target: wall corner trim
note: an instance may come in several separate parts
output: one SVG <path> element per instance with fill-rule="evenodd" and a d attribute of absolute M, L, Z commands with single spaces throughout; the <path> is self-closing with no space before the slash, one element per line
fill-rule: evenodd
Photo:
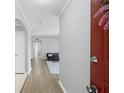
<path fill-rule="evenodd" d="M 69 4 L 70 0 L 67 0 L 61 10 L 59 14 L 60 17 L 63 13 L 68 4 Z"/>
<path fill-rule="evenodd" d="M 64 93 L 68 93 L 67 92 L 63 85 L 61 81 L 59 80 L 58 82 L 61 88 Z"/>
<path fill-rule="evenodd" d="M 18 0 L 15 0 L 15 3 L 17 6 L 24 19 L 25 23 L 26 25 L 27 23 L 27 25 L 31 31 L 32 29 L 32 28 L 26 16 L 25 16 L 20 4 Z"/>

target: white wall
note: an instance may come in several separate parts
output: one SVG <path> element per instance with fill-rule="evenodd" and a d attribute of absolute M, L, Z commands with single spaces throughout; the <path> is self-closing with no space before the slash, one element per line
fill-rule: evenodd
<path fill-rule="evenodd" d="M 60 80 L 64 86 L 67 92 L 68 93 L 87 93 L 86 88 L 86 86 L 90 84 L 90 0 L 70 0 L 70 1 L 63 14 L 61 15 L 60 20 Z"/>
<path fill-rule="evenodd" d="M 16 0 L 15 7 L 15 18 L 20 19 L 18 20 L 22 21 L 26 28 L 27 37 L 26 40 L 26 52 L 27 66 L 28 64 L 27 70 L 29 71 L 31 68 L 31 30 L 32 30 L 29 24 L 24 15 L 22 10 L 21 9 L 21 8 Z"/>
<path fill-rule="evenodd" d="M 42 58 L 46 58 L 46 53 L 59 53 L 59 38 L 45 38 L 43 39 L 42 40 Z"/>
<path fill-rule="evenodd" d="M 46 53 L 59 53 L 59 46 L 60 48 L 59 43 L 59 37 L 41 37 L 38 39 L 42 41 L 42 47 L 41 45 L 42 49 L 42 58 L 45 59 L 46 59 Z M 32 38 L 32 41 L 35 41 L 36 38 Z M 33 57 L 33 56 L 32 55 L 32 57 Z"/>
<path fill-rule="evenodd" d="M 32 32 L 32 36 L 49 36 L 47 35 L 52 36 L 58 36 L 59 34 L 59 17 L 54 15 L 46 15 L 40 14 L 37 18 L 40 20 L 36 20 L 36 18 L 29 19 L 33 21 L 31 22 L 30 22 L 33 29 Z M 40 22 L 42 23 L 39 23 Z"/>

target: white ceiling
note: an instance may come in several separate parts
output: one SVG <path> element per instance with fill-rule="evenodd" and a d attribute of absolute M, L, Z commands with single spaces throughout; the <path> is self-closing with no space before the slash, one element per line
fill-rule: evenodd
<path fill-rule="evenodd" d="M 49 29 L 51 28 L 47 26 L 52 26 L 52 24 L 55 28 L 55 24 L 53 23 L 52 23 L 54 19 L 57 21 L 57 18 L 56 17 L 60 18 L 57 16 L 60 14 L 61 10 L 62 9 L 64 5 L 67 0 L 18 0 L 18 2 L 20 5 L 24 13 L 24 14 L 29 22 L 33 30 L 32 33 L 35 33 L 36 31 L 37 35 L 39 31 L 40 34 L 45 34 L 49 33 L 50 34 L 54 34 L 54 33 L 58 34 L 58 32 L 59 31 L 55 30 L 56 31 L 52 30 L 51 31 L 46 29 L 50 28 Z"/>
<path fill-rule="evenodd" d="M 34 13 L 38 13 L 43 14 L 41 13 L 46 14 L 53 14 L 54 16 L 54 14 L 58 15 L 60 12 L 62 8 L 65 3 L 66 0 L 18 0 L 20 4 L 24 10 L 24 11 L 26 14 L 30 13 L 28 14 L 33 14 L 34 16 Z"/>

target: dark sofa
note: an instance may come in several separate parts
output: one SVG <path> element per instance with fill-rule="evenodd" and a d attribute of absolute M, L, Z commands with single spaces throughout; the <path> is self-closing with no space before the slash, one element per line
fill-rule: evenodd
<path fill-rule="evenodd" d="M 50 61 L 59 61 L 59 53 L 47 53 L 47 60 Z"/>

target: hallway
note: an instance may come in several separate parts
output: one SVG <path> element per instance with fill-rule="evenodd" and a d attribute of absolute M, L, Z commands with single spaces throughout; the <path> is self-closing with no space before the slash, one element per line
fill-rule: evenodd
<path fill-rule="evenodd" d="M 91 58 L 90 51 L 90 11 L 89 13 L 90 7 L 90 0 L 16 0 L 16 9 L 15 18 L 21 21 L 24 25 L 26 35 L 25 42 L 25 58 L 23 58 L 23 63 L 25 63 L 25 66 L 22 65 L 22 70 L 26 72 L 26 74 L 30 74 L 27 79 L 23 87 L 21 87 L 22 91 L 18 93 L 70 93 L 87 93 L 87 91 L 86 86 L 90 86 L 90 56 Z M 60 64 L 54 64 L 48 62 L 50 61 L 54 61 L 59 59 L 58 63 Z M 19 32 L 21 28 L 22 30 L 22 26 L 19 26 Z M 34 44 L 35 41 L 35 43 L 42 42 L 39 44 Z M 19 65 L 16 67 L 18 68 L 21 66 Z M 18 62 L 22 64 L 22 61 Z M 38 48 L 39 45 L 42 46 Z M 19 41 L 17 44 L 20 43 Z M 49 56 L 47 55 L 50 54 Z M 55 73 L 53 74 L 50 73 Z M 58 75 L 59 72 L 59 77 Z"/>
<path fill-rule="evenodd" d="M 28 76 L 27 80 L 23 88 L 21 93 L 63 93 L 58 83 L 58 76 L 56 75 L 49 74 L 51 73 L 48 71 L 48 67 L 47 66 L 46 61 L 42 61 L 41 58 L 37 57 L 33 59 L 32 66 L 32 71 L 30 75 L 31 76 Z"/>

